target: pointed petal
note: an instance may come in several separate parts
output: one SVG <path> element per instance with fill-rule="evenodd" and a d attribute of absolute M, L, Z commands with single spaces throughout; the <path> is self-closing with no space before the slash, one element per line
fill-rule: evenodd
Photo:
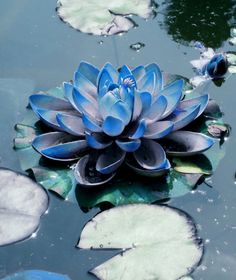
<path fill-rule="evenodd" d="M 147 139 L 157 139 L 162 138 L 172 132 L 174 126 L 173 122 L 169 121 L 161 121 L 153 123 L 147 125 L 147 127 L 143 137 Z"/>
<path fill-rule="evenodd" d="M 142 138 L 145 132 L 146 128 L 146 123 L 145 119 L 143 119 L 138 122 L 133 123 L 133 126 L 132 124 L 130 125 L 129 126 L 127 133 L 124 134 L 130 139 L 134 139 L 132 140 Z"/>
<path fill-rule="evenodd" d="M 203 134 L 194 132 L 186 131 L 177 131 L 172 133 L 163 139 L 163 146 L 165 146 L 166 153 L 170 155 L 177 156 L 190 156 L 201 153 L 205 151 L 211 147 L 215 142 L 213 139 Z"/>
<path fill-rule="evenodd" d="M 126 161 L 126 163 L 133 171 L 142 176 L 151 177 L 157 177 L 165 175 L 171 167 L 170 163 L 166 158 L 166 160 L 162 167 L 158 169 L 150 170 L 152 169 L 144 169 L 142 168 L 138 165 L 134 164 L 134 162 Z"/>
<path fill-rule="evenodd" d="M 133 152 L 137 150 L 140 146 L 141 144 L 141 140 L 139 139 L 130 140 L 128 139 L 118 139 L 115 141 L 116 143 L 123 151 L 128 152 Z"/>
<path fill-rule="evenodd" d="M 155 83 L 154 94 L 156 94 L 162 89 L 163 85 L 163 80 L 161 71 L 158 65 L 154 63 L 150 64 L 145 67 L 147 73 L 149 72 L 153 72 L 155 76 Z"/>
<path fill-rule="evenodd" d="M 103 68 L 99 76 L 98 81 L 98 94 L 99 98 L 102 98 L 106 93 L 107 92 L 110 85 L 114 84 L 113 80 L 107 68 Z"/>
<path fill-rule="evenodd" d="M 164 150 L 161 145 L 154 141 L 150 140 L 143 140 L 141 145 L 139 149 L 138 150 L 134 152 L 134 156 L 137 162 L 143 169 L 147 169 L 151 170 L 158 169 L 165 165 L 166 161 L 166 155 Z"/>
<path fill-rule="evenodd" d="M 88 155 L 86 155 L 80 159 L 76 165 L 74 172 L 75 177 L 77 182 L 81 185 L 85 187 L 95 187 L 101 185 L 103 185 L 112 179 L 115 175 L 115 173 L 112 173 L 108 175 L 105 175 L 97 171 L 95 166 L 96 164 L 96 160 L 92 158 Z"/>
<path fill-rule="evenodd" d="M 147 122 L 150 123 L 156 122 L 157 120 L 161 119 L 163 115 L 166 110 L 167 106 L 167 99 L 162 95 L 160 96 L 158 96 L 156 101 L 151 105 L 149 110 L 147 110 L 146 114 L 144 116 Z"/>
<path fill-rule="evenodd" d="M 97 87 L 89 80 L 83 75 L 82 75 L 80 71 L 79 73 L 78 70 L 75 74 L 74 82 L 75 88 L 77 88 L 81 93 L 85 93 L 94 98 L 95 99 L 97 99 Z"/>
<path fill-rule="evenodd" d="M 110 136 L 116 136 L 120 135 L 123 131 L 125 127 L 125 126 L 122 120 L 115 118 L 111 116 L 108 116 L 103 123 L 102 128 L 104 132 L 105 133 Z"/>
<path fill-rule="evenodd" d="M 135 91 L 134 94 L 134 103 L 133 108 L 132 121 L 136 121 L 140 116 L 142 111 L 142 102 L 141 97 L 139 92 Z"/>
<path fill-rule="evenodd" d="M 133 76 L 134 76 L 135 80 L 137 81 L 143 77 L 146 73 L 144 66 L 139 66 L 135 68 L 131 71 Z"/>
<path fill-rule="evenodd" d="M 167 106 L 166 110 L 163 115 L 163 119 L 164 118 L 171 114 L 178 105 L 180 101 L 182 96 L 183 80 L 178 80 L 176 81 L 175 81 L 163 89 L 160 93 L 160 95 L 163 95 L 167 100 Z"/>
<path fill-rule="evenodd" d="M 54 160 L 65 161 L 69 161 L 74 160 L 79 157 L 80 154 L 86 150 L 88 146 L 87 145 L 86 140 L 75 140 L 77 139 L 65 133 L 61 132 L 50 132 L 52 133 L 43 134 L 39 136 L 38 136 L 33 140 L 32 145 L 36 151 L 37 151 L 41 154 L 46 157 Z"/>
<path fill-rule="evenodd" d="M 39 116 L 40 120 L 44 122 L 46 125 L 56 130 L 64 130 L 60 128 L 60 126 L 57 121 L 56 116 L 58 112 L 56 111 L 51 111 L 40 109 L 37 110 L 37 115 Z"/>
<path fill-rule="evenodd" d="M 102 132 L 101 123 L 101 122 L 96 119 L 94 119 L 90 116 L 83 114 L 82 115 L 82 119 L 83 123 L 86 128 L 87 129 L 93 132 Z"/>
<path fill-rule="evenodd" d="M 121 67 L 119 75 L 118 84 L 126 86 L 132 88 L 132 87 L 136 87 L 136 81 L 132 73 L 129 68 L 125 65 Z"/>
<path fill-rule="evenodd" d="M 33 110 L 37 113 L 37 110 L 40 109 L 50 110 L 59 111 L 66 111 L 73 110 L 73 108 L 69 102 L 63 99 L 58 98 L 44 94 L 34 94 L 29 97 L 29 102 Z"/>
<path fill-rule="evenodd" d="M 180 129 L 186 126 L 190 123 L 196 118 L 199 113 L 200 109 L 200 105 L 198 105 L 189 108 L 185 110 L 182 110 L 180 111 L 176 109 L 166 120 L 172 121 L 174 124 L 173 131 L 179 130 Z"/>
<path fill-rule="evenodd" d="M 106 148 L 112 144 L 112 140 L 109 139 L 106 135 L 99 133 L 93 133 L 85 132 L 86 136 L 86 139 L 88 144 L 91 148 L 98 149 L 102 149 Z"/>
<path fill-rule="evenodd" d="M 60 126 L 62 130 L 72 135 L 79 136 L 83 136 L 85 135 L 84 130 L 85 132 L 85 128 L 82 121 L 81 117 L 68 115 L 66 114 L 58 113 L 56 119 L 57 117 L 57 121 Z"/>
<path fill-rule="evenodd" d="M 151 106 L 152 102 L 152 94 L 148 92 L 141 92 L 140 95 L 141 100 L 142 104 L 142 109 L 141 116 L 139 117 L 144 117 L 147 113 Z"/>
<path fill-rule="evenodd" d="M 121 165 L 123 162 L 125 158 L 126 152 L 121 149 L 115 145 L 113 145 L 104 150 L 104 151 L 99 157 L 96 164 L 96 170 L 99 172 L 103 174 L 108 174 L 112 173 L 118 169 Z"/>
<path fill-rule="evenodd" d="M 85 62 L 81 62 L 79 66 L 77 71 L 79 72 L 91 82 L 96 86 L 97 84 L 97 78 L 99 73 L 99 69 L 97 68 L 93 65 L 89 63 Z"/>
<path fill-rule="evenodd" d="M 132 111 L 125 102 L 124 102 L 120 100 L 113 105 L 110 110 L 110 114 L 109 115 L 115 118 L 122 120 L 122 122 L 126 125 L 130 122 L 132 113 Z"/>
<path fill-rule="evenodd" d="M 137 86 L 139 91 L 143 91 L 148 92 L 152 95 L 154 96 L 156 85 L 156 77 L 154 72 L 150 71 L 146 73 L 144 77 L 137 81 Z"/>
<path fill-rule="evenodd" d="M 119 73 L 112 65 L 113 64 L 107 63 L 106 63 L 104 67 L 104 69 L 106 69 L 107 70 L 109 74 L 112 79 L 113 83 L 117 84 L 118 83 Z"/>
<path fill-rule="evenodd" d="M 74 87 L 73 84 L 65 82 L 63 84 L 65 98 L 69 101 L 72 106 L 76 109 L 76 106 L 74 102 L 73 95 L 73 91 Z"/>
<path fill-rule="evenodd" d="M 115 92 L 111 91 L 109 91 L 100 99 L 99 104 L 99 110 L 101 114 L 103 119 L 104 119 L 108 116 L 109 116 L 112 111 L 111 109 L 113 105 L 119 101 L 119 96 L 116 95 Z"/>
<path fill-rule="evenodd" d="M 178 106 L 177 109 L 185 110 L 190 107 L 197 106 L 195 105 L 200 105 L 200 109 L 198 114 L 196 118 L 201 115 L 207 106 L 207 105 L 209 101 L 209 95 L 207 94 L 205 94 L 198 97 L 181 101 Z"/>

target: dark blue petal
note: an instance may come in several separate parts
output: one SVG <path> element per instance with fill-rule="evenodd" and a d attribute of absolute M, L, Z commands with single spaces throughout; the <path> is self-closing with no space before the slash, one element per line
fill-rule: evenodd
<path fill-rule="evenodd" d="M 101 123 L 102 122 L 100 122 L 96 119 L 94 119 L 90 116 L 83 114 L 82 116 L 82 120 L 85 127 L 89 130 L 93 132 L 102 132 Z"/>
<path fill-rule="evenodd" d="M 123 162 L 125 158 L 126 152 L 121 149 L 115 145 L 113 146 L 111 146 L 104 150 L 99 157 L 96 164 L 96 170 L 101 173 L 104 174 L 108 174 L 112 173 L 118 169 L 121 165 Z"/>
<path fill-rule="evenodd" d="M 146 128 L 146 123 L 145 119 L 143 119 L 138 122 L 134 123 L 133 127 L 132 124 L 130 128 L 128 131 L 126 136 L 130 139 L 137 139 L 142 138 L 145 132 Z"/>
<path fill-rule="evenodd" d="M 183 80 L 178 80 L 165 87 L 160 93 L 160 95 L 163 95 L 167 100 L 167 106 L 166 110 L 163 115 L 163 119 L 164 118 L 171 114 L 175 109 L 178 105 L 180 101 L 182 96 Z"/>
<path fill-rule="evenodd" d="M 104 132 L 105 133 L 110 136 L 116 136 L 120 135 L 123 131 L 125 126 L 122 120 L 115 118 L 111 116 L 108 116 L 104 121 L 102 128 Z"/>
<path fill-rule="evenodd" d="M 213 139 L 203 134 L 194 132 L 186 131 L 177 131 L 172 133 L 163 139 L 163 144 L 165 147 L 166 153 L 170 155 L 177 156 L 190 156 L 201 153 L 205 151 L 211 147 L 215 142 Z"/>
<path fill-rule="evenodd" d="M 82 93 L 87 93 L 87 94 L 95 99 L 97 99 L 97 87 L 83 75 L 79 72 L 77 71 L 75 74 L 75 79 L 74 83 L 76 88 Z"/>
<path fill-rule="evenodd" d="M 161 145 L 156 142 L 152 140 L 143 140 L 141 145 L 139 149 L 138 150 L 134 152 L 134 157 L 139 165 L 144 169 L 154 170 L 157 169 L 161 168 L 166 162 L 166 155 L 164 150 Z"/>
<path fill-rule="evenodd" d="M 86 150 L 87 150 L 88 144 L 87 146 L 86 140 L 76 140 L 75 138 L 68 136 L 68 134 L 60 132 L 50 132 L 52 133 L 43 134 L 39 136 L 38 136 L 33 140 L 32 145 L 39 153 L 46 157 L 54 160 L 63 161 L 69 161 L 73 160 L 77 158 Z"/>
<path fill-rule="evenodd" d="M 85 132 L 86 136 L 86 139 L 88 144 L 91 148 L 98 149 L 103 149 L 111 145 L 113 140 L 107 139 L 107 137 L 100 133 L 93 133 Z"/>
<path fill-rule="evenodd" d="M 152 103 L 152 94 L 148 92 L 142 92 L 140 93 L 140 97 L 142 104 L 142 110 L 141 117 L 145 116 L 150 108 Z"/>
<path fill-rule="evenodd" d="M 139 66 L 135 68 L 131 71 L 136 81 L 137 81 L 143 77 L 146 73 L 144 66 Z"/>
<path fill-rule="evenodd" d="M 57 111 L 66 111 L 73 110 L 73 108 L 69 102 L 63 99 L 58 98 L 44 94 L 34 94 L 29 97 L 29 102 L 33 110 L 37 113 L 37 110 L 40 109 L 50 110 Z"/>
<path fill-rule="evenodd" d="M 163 87 L 163 80 L 161 71 L 158 65 L 154 63 L 150 64 L 146 66 L 145 67 L 147 73 L 151 72 L 154 73 L 155 77 L 155 84 L 154 93 L 158 93 Z"/>
<path fill-rule="evenodd" d="M 116 143 L 123 151 L 128 152 L 133 152 L 137 150 L 140 146 L 141 144 L 141 140 L 139 139 L 130 140 L 128 139 L 119 139 L 115 141 Z"/>
<path fill-rule="evenodd" d="M 147 125 L 147 127 L 143 137 L 149 139 L 157 139 L 162 138 L 172 132 L 174 126 L 173 122 L 169 121 L 161 121 L 153 123 Z"/>
<path fill-rule="evenodd" d="M 176 110 L 166 119 L 173 122 L 174 124 L 174 126 L 173 131 L 178 130 L 186 126 L 194 120 L 197 116 L 200 110 L 200 105 L 198 105 L 189 108 L 183 111 L 181 110 Z"/>
<path fill-rule="evenodd" d="M 178 109 L 185 110 L 190 107 L 197 106 L 195 105 L 200 105 L 200 109 L 198 114 L 197 117 L 201 115 L 207 106 L 207 105 L 209 101 L 209 96 L 208 94 L 204 94 L 204 95 L 199 96 L 195 98 L 184 100 L 180 102 L 177 108 Z"/>
<path fill-rule="evenodd" d="M 97 86 L 97 78 L 99 73 L 99 69 L 97 68 L 93 65 L 89 63 L 85 62 L 81 62 L 79 66 L 77 71 L 79 72 L 91 82 L 96 86 Z"/>
<path fill-rule="evenodd" d="M 149 109 L 144 116 L 148 123 L 156 122 L 157 120 L 161 119 L 163 115 L 166 110 L 167 106 L 167 100 L 164 96 L 160 95 L 162 96 L 158 96 L 155 102 L 151 105 Z"/>
<path fill-rule="evenodd" d="M 57 117 L 57 121 L 60 126 L 62 130 L 72 135 L 79 136 L 83 136 L 84 134 L 85 128 L 82 121 L 81 117 L 77 116 L 73 116 L 65 114 L 58 113 L 56 119 Z"/>
<path fill-rule="evenodd" d="M 125 65 L 121 67 L 119 75 L 118 83 L 121 85 L 132 88 L 135 87 L 136 87 L 136 81 L 132 73 L 129 68 Z"/>
<path fill-rule="evenodd" d="M 86 155 L 80 159 L 76 165 L 74 172 L 74 176 L 75 176 L 77 182 L 81 185 L 89 188 L 96 187 L 100 185 L 103 185 L 112 179 L 115 175 L 115 173 L 112 173 L 108 175 L 105 175 L 97 171 L 95 166 L 96 162 L 94 158 L 91 159 L 91 155 Z"/>

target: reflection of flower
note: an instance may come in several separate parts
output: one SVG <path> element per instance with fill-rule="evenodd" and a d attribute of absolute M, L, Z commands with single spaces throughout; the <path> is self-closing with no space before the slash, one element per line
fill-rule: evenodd
<path fill-rule="evenodd" d="M 228 62 L 225 53 L 215 53 L 213 49 L 211 48 L 205 48 L 201 43 L 197 42 L 196 41 L 195 47 L 199 49 L 200 49 L 201 52 L 200 59 L 191 61 L 190 63 L 192 64 L 195 69 L 197 73 L 197 76 L 191 79 L 191 83 L 196 86 L 207 80 L 212 79 L 218 79 L 224 77 L 228 70 Z"/>
<path fill-rule="evenodd" d="M 202 114 L 208 103 L 208 93 L 191 99 L 182 100 L 182 92 L 183 80 L 178 80 L 166 86 L 164 84 L 161 71 L 156 64 L 150 64 L 146 66 L 139 66 L 132 70 L 124 65 L 119 72 L 109 63 L 105 65 L 101 71 L 88 63 L 82 62 L 75 74 L 74 83 L 64 83 L 65 100 L 43 94 L 35 94 L 30 96 L 30 103 L 33 110 L 45 124 L 56 131 L 43 134 L 36 137 L 32 144 L 35 149 L 44 156 L 50 159 L 60 161 L 73 161 L 80 158 L 75 168 L 75 176 L 78 182 L 84 185 L 97 185 L 106 182 L 112 178 L 118 168 L 125 160 L 132 169 L 141 174 L 151 176 L 159 176 L 166 172 L 171 166 L 165 154 L 171 155 L 184 156 L 200 153 L 211 147 L 214 141 L 210 138 L 199 133 L 180 130 Z"/>

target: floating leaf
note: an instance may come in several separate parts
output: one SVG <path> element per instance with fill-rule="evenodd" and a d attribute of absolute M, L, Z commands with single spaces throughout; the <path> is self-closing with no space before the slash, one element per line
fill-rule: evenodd
<path fill-rule="evenodd" d="M 5 245 L 22 240 L 30 236 L 34 232 L 35 232 L 39 225 L 41 215 L 43 215 L 47 209 L 48 205 L 48 197 L 45 191 L 37 184 L 29 178 L 25 176 L 10 170 L 1 168 L 0 171 L 0 246 Z"/>
<path fill-rule="evenodd" d="M 236 65 L 236 52 L 227 52 L 226 55 L 228 61 L 230 65 Z"/>
<path fill-rule="evenodd" d="M 79 205 L 83 208 L 90 208 L 108 203 L 115 206 L 127 204 L 142 203 L 151 203 L 165 199 L 168 199 L 172 197 L 177 197 L 187 193 L 193 189 L 201 177 L 201 174 L 182 174 L 173 170 L 171 170 L 167 176 L 163 178 L 149 178 L 136 175 L 127 177 L 123 174 L 127 174 L 127 170 L 122 169 L 115 180 L 100 188 L 92 189 L 88 189 L 78 186 L 76 195 Z"/>
<path fill-rule="evenodd" d="M 78 247 L 84 249 L 122 249 L 121 253 L 95 268 L 90 272 L 100 279 L 105 280 L 114 280 L 118 279 L 127 280 L 133 279 L 138 280 L 148 279 L 171 280 L 176 280 L 190 273 L 199 263 L 203 254 L 203 248 L 201 243 L 197 236 L 195 226 L 191 218 L 181 211 L 169 207 L 152 205 L 130 205 L 114 208 L 103 212 L 94 217 L 90 222 L 88 222 L 82 231 Z"/>
<path fill-rule="evenodd" d="M 44 271 L 40 270 L 27 270 L 29 271 L 18 272 L 2 279 L 3 280 L 70 280 L 70 278 L 68 276 L 55 273 L 51 272 Z"/>
<path fill-rule="evenodd" d="M 203 174 L 208 175 L 212 174 L 212 167 L 211 163 L 207 157 L 203 155 L 197 155 L 199 156 L 195 156 L 184 158 L 175 158 L 173 159 L 174 167 L 175 170 L 182 173 L 199 174 Z"/>
<path fill-rule="evenodd" d="M 226 136 L 229 134 L 229 129 L 228 125 L 224 124 L 213 123 L 208 125 L 208 129 L 207 129 L 209 134 L 214 137 L 219 138 Z"/>
<path fill-rule="evenodd" d="M 118 0 L 102 1 L 92 0 L 88 1 L 66 0 L 58 0 L 58 7 L 57 11 L 60 18 L 67 23 L 69 23 L 72 27 L 85 33 L 90 33 L 96 35 L 110 35 L 118 33 L 127 31 L 135 26 L 135 24 L 128 15 L 133 14 L 137 15 L 145 19 L 151 16 L 153 12 L 152 9 L 152 0 L 139 0 L 134 3 L 133 0 L 124 0 L 116 1 Z"/>
<path fill-rule="evenodd" d="M 236 66 L 229 66 L 228 71 L 230 72 L 228 73 L 235 74 L 236 72 Z"/>

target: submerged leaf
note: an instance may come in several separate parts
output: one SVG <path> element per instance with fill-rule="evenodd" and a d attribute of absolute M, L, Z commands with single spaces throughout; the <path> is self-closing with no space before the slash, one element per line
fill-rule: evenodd
<path fill-rule="evenodd" d="M 114 0 L 106 1 L 102 1 L 92 0 L 88 1 L 66 0 L 59 0 L 58 3 L 58 9 L 57 9 L 59 17 L 64 21 L 70 24 L 72 27 L 85 33 L 90 33 L 96 35 L 110 35 L 118 33 L 127 31 L 136 25 L 134 23 L 127 15 L 134 14 L 146 19 L 152 15 L 152 0 L 139 0 L 134 3 L 132 0 L 122 0 L 118 1 Z"/>
<path fill-rule="evenodd" d="M 0 246 L 5 245 L 25 239 L 35 232 L 39 225 L 41 215 L 43 215 L 47 209 L 48 205 L 48 197 L 45 191 L 37 184 L 27 177 L 25 176 L 10 170 L 1 168 L 0 171 Z"/>
<path fill-rule="evenodd" d="M 152 205 L 137 205 L 137 204 L 114 208 L 103 212 L 94 217 L 90 222 L 88 222 L 82 231 L 78 247 L 84 249 L 122 249 L 122 252 L 94 269 L 90 272 L 102 280 L 114 280 L 118 279 L 127 280 L 133 279 L 140 280 L 146 279 L 175 280 L 190 273 L 199 263 L 203 254 L 203 247 L 200 240 L 198 239 L 195 226 L 191 218 L 181 211 L 169 207 Z"/>
<path fill-rule="evenodd" d="M 41 270 L 25 270 L 27 271 L 18 272 L 16 273 L 3 278 L 2 280 L 70 280 L 70 278 L 68 276 L 55 273 Z"/>

